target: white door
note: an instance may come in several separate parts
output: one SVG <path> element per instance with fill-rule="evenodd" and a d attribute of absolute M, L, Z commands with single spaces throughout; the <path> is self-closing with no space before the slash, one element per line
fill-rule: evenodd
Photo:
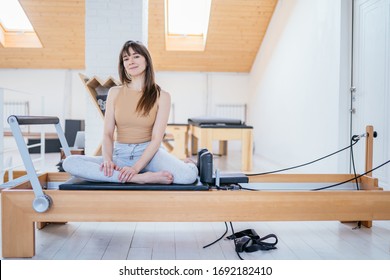
<path fill-rule="evenodd" d="M 373 167 L 380 165 L 390 159 L 390 88 L 390 0 L 354 0 L 354 28 L 353 51 L 353 85 L 356 89 L 353 95 L 353 105 L 355 112 L 352 116 L 352 126 L 353 134 L 361 134 L 365 132 L 365 125 L 374 125 L 374 130 L 378 132 L 378 136 L 374 141 L 374 152 Z M 373 172 L 373 176 L 378 178 L 381 186 L 390 189 L 390 163 L 385 166 Z M 355 147 L 355 160 L 358 173 L 364 173 L 364 137 Z"/>

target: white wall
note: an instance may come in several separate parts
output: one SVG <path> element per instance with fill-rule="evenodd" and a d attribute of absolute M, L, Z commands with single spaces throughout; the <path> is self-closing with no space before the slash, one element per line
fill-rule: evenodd
<path fill-rule="evenodd" d="M 156 81 L 164 90 L 168 91 L 171 95 L 172 102 L 175 106 L 175 123 L 187 123 L 188 118 L 208 115 L 212 117 L 215 104 L 242 104 L 247 103 L 249 96 L 249 74 L 236 73 L 196 72 L 156 72 Z"/>
<path fill-rule="evenodd" d="M 0 152 L 0 184 L 3 183 L 3 173 L 2 173 L 4 166 L 4 156 L 3 152 Z M 2 105 L 4 101 L 4 91 L 1 87 L 0 89 L 0 116 L 3 116 L 3 107 Z M 4 151 L 4 137 L 0 137 L 0 151 Z M 3 121 L 1 118 L 0 129 L 0 135 L 3 135 L 4 131 L 4 128 Z"/>
<path fill-rule="evenodd" d="M 171 112 L 174 116 L 175 123 L 187 123 L 187 119 L 190 117 L 206 115 L 207 110 L 206 106 L 207 102 L 208 89 L 207 84 L 207 74 L 203 73 L 187 72 L 156 72 L 156 81 L 161 87 L 163 89 L 170 93 L 171 97 L 171 103 L 174 104 L 174 112 Z"/>
<path fill-rule="evenodd" d="M 120 49 L 126 40 L 144 40 L 143 44 L 147 44 L 146 40 L 147 28 L 146 24 L 147 18 L 147 1 L 131 0 L 100 1 L 86 0 L 86 74 L 90 77 L 95 75 L 104 79 L 111 76 L 117 79 L 118 75 L 117 70 L 118 57 Z M 185 72 L 156 72 L 156 81 L 162 88 L 170 93 L 175 107 L 175 123 L 186 123 L 188 118 L 202 115 L 211 114 L 213 104 L 220 103 L 244 103 L 248 100 L 249 92 L 249 74 L 225 73 Z M 100 144 L 103 130 L 103 123 L 97 110 L 88 100 L 87 105 L 86 128 L 86 154 L 92 154 Z"/>
<path fill-rule="evenodd" d="M 341 46 L 345 46 L 341 38 L 341 1 L 311 0 L 280 0 L 277 6 L 263 42 L 258 54 L 250 75 L 250 92 L 249 121 L 255 124 L 254 135 L 256 153 L 262 157 L 265 170 L 286 167 L 307 162 L 335 151 L 349 144 L 348 140 L 342 144 L 339 128 L 340 118 L 339 114 L 341 82 L 340 75 L 345 75 L 346 67 L 340 61 Z M 321 172 L 325 173 L 338 172 L 337 157 L 292 172 Z"/>
<path fill-rule="evenodd" d="M 174 106 L 174 118 L 174 123 L 187 123 L 189 117 L 216 116 L 215 107 L 216 104 L 244 104 L 248 103 L 249 97 L 249 74 L 241 73 L 206 72 L 156 72 L 156 80 L 159 85 L 171 94 L 171 101 Z M 241 146 L 239 141 L 229 141 L 229 150 L 240 150 Z M 216 150 L 218 143 L 214 140 L 214 150 Z M 172 122 L 172 114 L 170 119 Z"/>
<path fill-rule="evenodd" d="M 147 23 L 147 1 L 131 0 L 100 1 L 86 0 L 86 69 L 76 70 L 54 70 L 18 69 L 0 69 L 0 86 L 18 91 L 30 93 L 30 95 L 19 93 L 15 94 L 22 100 L 28 99 L 31 103 L 31 114 L 41 114 L 41 100 L 40 95 L 44 96 L 44 114 L 58 116 L 63 124 L 66 118 L 86 119 L 86 154 L 92 154 L 100 144 L 102 133 L 102 120 L 96 108 L 92 103 L 78 74 L 83 73 L 89 77 L 96 76 L 103 78 L 113 77 L 117 79 L 117 67 L 119 50 L 126 40 L 143 40 L 146 45 Z M 249 94 L 249 74 L 231 73 L 175 72 L 156 72 L 156 79 L 162 88 L 170 92 L 175 108 L 175 123 L 186 123 L 188 118 L 212 114 L 213 105 L 219 103 L 247 103 Z M 9 91 L 6 95 L 6 99 L 13 94 Z M 50 127 L 49 131 L 53 131 Z"/>
<path fill-rule="evenodd" d="M 85 44 L 86 52 L 86 69 L 85 74 L 89 77 L 96 76 L 105 79 L 111 76 L 118 80 L 118 59 L 120 50 L 124 43 L 129 40 L 136 40 L 140 41 L 144 38 L 143 34 L 147 34 L 145 22 L 145 12 L 147 0 L 106 0 L 102 1 L 90 0 L 86 0 Z M 100 114 L 92 103 L 87 98 L 87 105 L 86 128 L 86 143 L 85 152 L 89 155 L 94 154 L 101 142 L 103 130 L 103 122 Z"/>
<path fill-rule="evenodd" d="M 349 144 L 348 139 L 347 104 L 349 100 L 345 95 L 348 88 L 348 43 L 345 17 L 340 14 L 345 12 L 345 1 L 307 0 L 280 0 L 250 74 L 229 73 L 181 72 L 156 72 L 156 78 L 158 83 L 171 94 L 175 109 L 175 122 L 186 122 L 187 118 L 212 113 L 212 106 L 217 103 L 249 103 L 249 124 L 254 126 L 255 142 L 255 151 L 263 158 L 264 169 L 289 166 L 307 161 L 334 151 Z M 87 139 L 87 154 L 93 152 L 101 139 L 102 122 L 96 110 L 88 100 L 86 91 L 78 76 L 79 71 L 89 76 L 117 77 L 117 58 L 120 47 L 128 39 L 140 40 L 145 39 L 145 7 L 145 1 L 98 1 L 86 0 L 86 70 L 78 70 L 0 69 L 0 87 L 45 95 L 45 114 L 60 116 L 62 123 L 65 118 L 86 119 Z M 337 172 L 337 160 L 334 159 L 298 171 L 307 172 Z M 34 96 L 32 113 L 40 107 Z"/>
<path fill-rule="evenodd" d="M 85 119 L 86 95 L 85 88 L 78 75 L 81 70 L 56 70 L 50 69 L 46 70 L 28 69 L 0 69 L 0 90 L 3 94 L 3 100 L 0 99 L 0 107 L 2 112 L 3 106 L 3 101 L 6 102 L 18 101 L 29 102 L 30 106 L 30 115 L 38 115 L 55 116 L 59 117 L 63 130 L 65 127 L 65 119 Z M 5 137 L 1 136 L 0 147 L 0 151 L 16 148 L 16 142 L 10 137 Z M 36 131 L 55 132 L 54 126 L 30 126 L 30 132 Z M 0 159 L 0 170 L 2 170 L 3 164 L 3 160 L 10 160 L 9 153 L 4 156 L 1 152 Z M 0 126 L 3 126 L 3 113 L 0 112 L 1 121 Z M 3 135 L 2 129 L 0 129 L 1 135 Z M 14 160 L 13 164 L 17 164 Z M 15 160 L 18 161 L 18 156 Z"/>
<path fill-rule="evenodd" d="M 85 119 L 85 88 L 78 75 L 81 70 L 60 70 L 46 69 L 42 70 L 30 69 L 0 69 L 0 88 L 5 88 L 4 101 L 30 101 L 30 115 L 41 115 L 58 116 L 64 129 L 64 119 Z M 48 126 L 44 131 L 55 131 L 54 127 Z M 30 127 L 32 131 L 39 128 Z"/>

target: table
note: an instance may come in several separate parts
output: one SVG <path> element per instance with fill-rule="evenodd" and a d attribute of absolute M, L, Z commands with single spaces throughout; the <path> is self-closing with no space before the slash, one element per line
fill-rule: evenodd
<path fill-rule="evenodd" d="M 212 145 L 214 140 L 219 141 L 219 153 L 223 155 L 227 154 L 227 141 L 232 140 L 241 140 L 241 150 L 242 154 L 241 161 L 241 167 L 242 171 L 251 171 L 252 169 L 253 136 L 253 127 L 242 124 L 236 124 L 232 125 L 226 124 L 204 124 L 191 122 L 190 124 L 189 131 L 191 135 L 191 149 L 192 155 L 197 154 L 198 150 L 202 148 L 206 148 L 210 151 L 212 151 Z"/>
<path fill-rule="evenodd" d="M 167 150 L 178 158 L 183 159 L 187 158 L 188 154 L 188 125 L 186 124 L 168 124 L 166 130 L 166 134 L 163 141 L 163 144 Z M 174 141 L 173 145 L 169 142 Z"/>

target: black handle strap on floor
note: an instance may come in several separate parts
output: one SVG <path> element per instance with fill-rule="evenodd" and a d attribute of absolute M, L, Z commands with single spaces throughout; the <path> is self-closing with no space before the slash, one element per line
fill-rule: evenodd
<path fill-rule="evenodd" d="M 236 252 L 254 252 L 259 250 L 266 251 L 270 250 L 277 249 L 276 245 L 278 242 L 278 237 L 274 234 L 269 234 L 263 237 L 261 237 L 256 233 L 254 229 L 248 229 L 236 233 L 231 235 L 225 238 L 231 240 L 235 240 Z M 272 238 L 275 240 L 272 242 L 266 242 L 265 240 L 269 239 Z"/>
<path fill-rule="evenodd" d="M 233 240 L 235 245 L 235 250 L 240 260 L 244 260 L 239 253 L 246 252 L 253 252 L 261 250 L 266 251 L 270 250 L 277 249 L 276 245 L 278 242 L 278 237 L 274 234 L 269 234 L 263 237 L 259 236 L 254 229 L 248 229 L 235 233 L 232 222 L 229 222 L 232 231 L 232 235 L 226 237 L 227 240 Z M 225 222 L 225 231 L 223 235 L 219 238 L 213 242 L 203 247 L 206 248 L 216 243 L 222 239 L 226 234 L 228 230 L 227 222 Z M 274 238 L 274 242 L 266 242 L 266 240 L 270 238 Z"/>

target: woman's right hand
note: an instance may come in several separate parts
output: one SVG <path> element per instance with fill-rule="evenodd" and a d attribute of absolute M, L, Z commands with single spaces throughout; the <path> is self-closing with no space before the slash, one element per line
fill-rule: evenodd
<path fill-rule="evenodd" d="M 101 165 L 100 167 L 100 171 L 103 171 L 105 176 L 111 177 L 113 175 L 113 171 L 115 170 L 119 170 L 119 168 L 113 161 L 109 160 L 105 160 Z"/>

